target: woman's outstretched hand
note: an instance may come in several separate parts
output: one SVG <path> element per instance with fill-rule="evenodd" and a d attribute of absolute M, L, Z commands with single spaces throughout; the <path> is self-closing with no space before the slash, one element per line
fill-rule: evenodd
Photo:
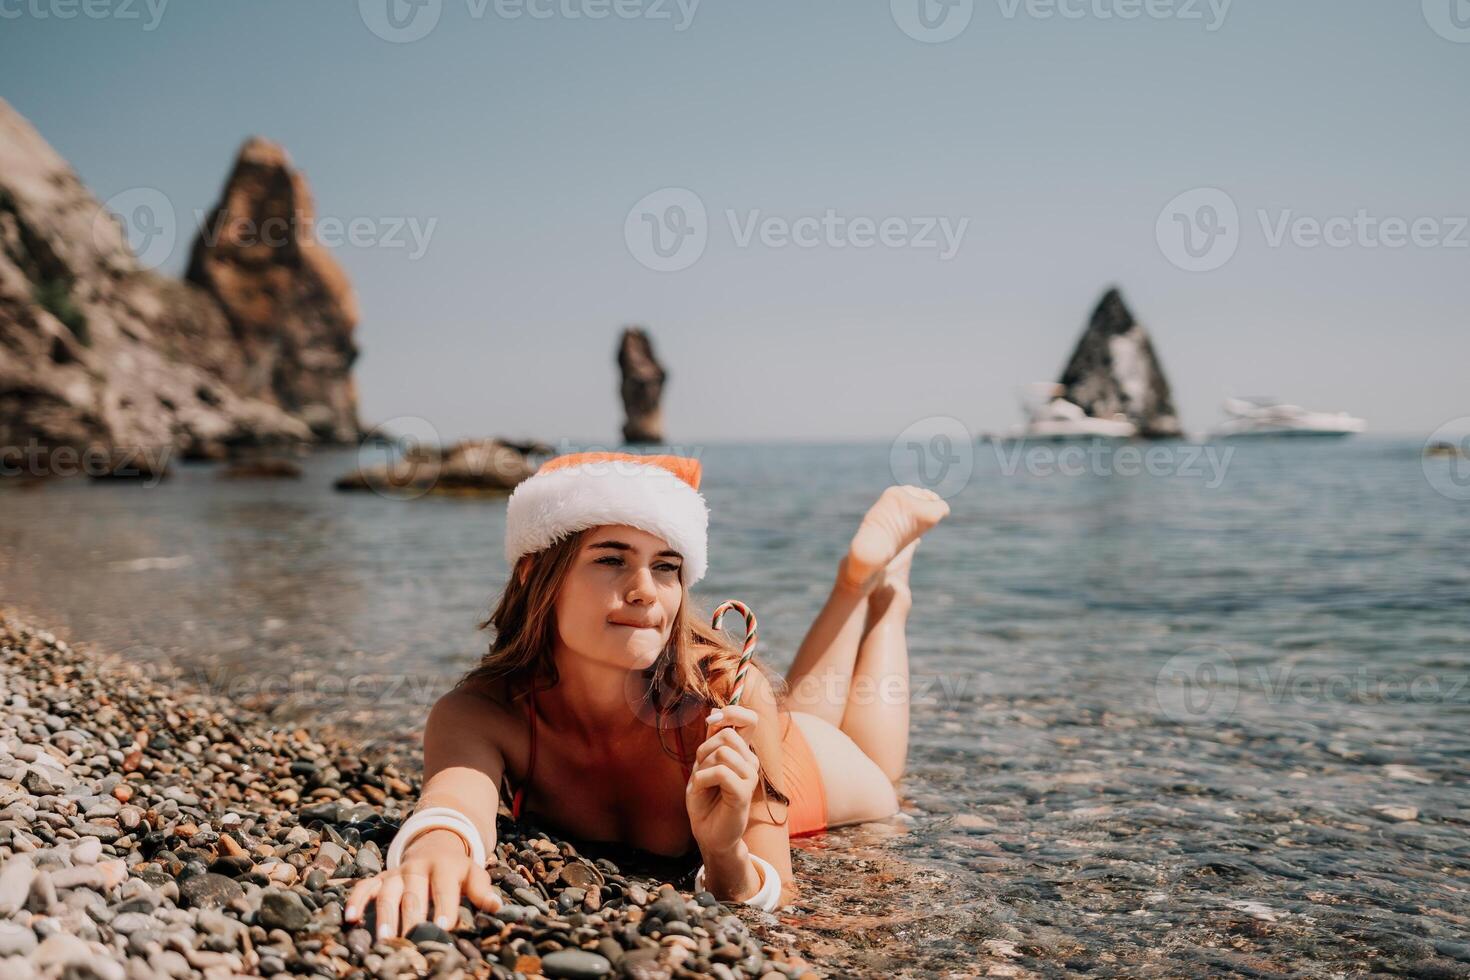
<path fill-rule="evenodd" d="M 367 903 L 377 900 L 377 939 L 406 934 L 419 923 L 427 920 L 429 901 L 432 896 L 435 925 L 451 931 L 457 923 L 461 893 L 484 911 L 493 912 L 501 908 L 503 901 L 493 886 L 487 869 L 473 865 L 460 835 L 448 830 L 434 829 L 415 837 L 406 849 L 399 866 L 358 882 L 349 894 L 344 916 L 345 922 L 356 923 L 362 920 Z"/>
<path fill-rule="evenodd" d="M 753 709 L 737 705 L 727 705 L 712 712 L 705 741 L 700 745 L 686 791 L 686 805 L 693 833 L 701 849 L 706 855 L 727 853 L 737 848 L 746 832 L 752 802 L 757 785 L 759 760 L 752 747 L 759 717 Z"/>

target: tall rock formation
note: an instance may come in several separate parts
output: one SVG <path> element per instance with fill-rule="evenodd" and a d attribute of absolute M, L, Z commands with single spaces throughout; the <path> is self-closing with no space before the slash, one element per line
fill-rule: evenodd
<path fill-rule="evenodd" d="M 88 459 L 224 455 L 231 447 L 309 442 L 346 434 L 344 399 L 350 400 L 348 342 L 327 335 L 302 343 L 298 324 L 355 320 L 355 308 L 342 298 L 341 280 L 330 284 L 315 266 L 275 263 L 267 276 L 271 308 L 293 333 L 266 371 L 259 366 L 269 343 L 243 336 L 233 303 L 248 295 L 252 285 L 237 276 L 232 294 L 218 275 L 207 289 L 161 276 L 139 265 L 121 229 L 66 163 L 23 117 L 0 99 L 0 447 L 6 472 L 38 473 L 93 472 L 75 462 L 84 452 Z M 240 320 L 265 331 L 263 320 Z"/>
<path fill-rule="evenodd" d="M 618 351 L 618 362 L 621 373 L 621 393 L 626 419 L 623 428 L 623 438 L 628 444 L 645 443 L 662 443 L 664 439 L 660 402 L 666 373 L 654 356 L 651 341 L 644 329 L 637 327 L 624 328 Z"/>
<path fill-rule="evenodd" d="M 1090 417 L 1109 418 L 1120 412 L 1136 425 L 1141 436 L 1155 438 L 1177 437 L 1183 434 L 1169 386 L 1146 330 L 1136 321 L 1116 288 L 1110 288 L 1099 302 L 1060 379 L 1065 399 L 1081 407 Z"/>
<path fill-rule="evenodd" d="M 307 423 L 320 442 L 353 443 L 360 437 L 356 391 L 349 371 L 358 353 L 352 335 L 358 319 L 357 301 L 344 270 L 315 238 L 316 214 L 305 176 L 293 168 L 284 148 L 257 136 L 247 141 L 240 151 L 219 203 L 208 215 L 194 243 L 187 279 L 210 292 L 229 321 L 240 356 L 234 359 L 232 385 L 239 393 L 271 403 Z"/>

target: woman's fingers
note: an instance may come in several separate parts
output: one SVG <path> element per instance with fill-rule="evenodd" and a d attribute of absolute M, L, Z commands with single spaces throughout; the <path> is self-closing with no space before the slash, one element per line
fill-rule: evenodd
<path fill-rule="evenodd" d="M 471 868 L 467 878 L 466 894 L 475 905 L 485 911 L 493 913 L 502 907 L 503 901 L 494 888 L 488 870 L 482 867 Z"/>
<path fill-rule="evenodd" d="M 457 926 L 460 894 L 462 881 L 457 877 L 441 869 L 432 872 L 430 888 L 433 900 L 434 923 L 445 930 L 452 930 Z"/>
<path fill-rule="evenodd" d="M 344 919 L 349 922 L 359 922 L 367 905 L 378 894 L 383 882 L 383 875 L 376 875 L 370 878 L 359 881 L 350 892 L 344 913 Z"/>
<path fill-rule="evenodd" d="M 723 765 L 714 765 L 694 774 L 690 781 L 691 791 L 700 791 L 717 786 L 723 794 L 729 794 L 736 799 L 743 799 L 742 787 L 743 781 L 730 769 Z"/>
<path fill-rule="evenodd" d="M 750 780 L 755 776 L 756 768 L 752 761 L 732 746 L 721 746 L 708 758 L 714 763 L 724 764 L 737 774 L 743 780 Z"/>
<path fill-rule="evenodd" d="M 403 872 L 404 886 L 401 903 L 402 907 L 401 921 L 399 925 L 400 934 L 405 935 L 416 926 L 426 920 L 428 915 L 429 879 L 427 872 L 416 870 Z"/>
<path fill-rule="evenodd" d="M 386 878 L 377 896 L 376 922 L 377 926 L 377 939 L 385 939 L 397 934 L 399 918 L 399 901 L 404 889 L 402 875 L 390 874 Z"/>
<path fill-rule="evenodd" d="M 732 729 L 727 728 L 720 731 L 701 744 L 697 750 L 695 759 L 696 765 L 701 764 L 709 757 L 722 748 L 728 748 L 739 753 L 754 764 L 758 762 L 758 757 L 751 746 Z"/>
<path fill-rule="evenodd" d="M 760 717 L 753 709 L 739 705 L 726 705 L 711 712 L 707 719 L 710 734 L 728 728 L 733 728 L 746 740 L 753 738 L 753 733 Z"/>

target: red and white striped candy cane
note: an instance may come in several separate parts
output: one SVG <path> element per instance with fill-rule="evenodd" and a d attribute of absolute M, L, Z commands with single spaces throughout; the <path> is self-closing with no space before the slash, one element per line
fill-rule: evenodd
<path fill-rule="evenodd" d="M 754 613 L 744 604 L 735 600 L 727 600 L 718 607 L 714 614 L 712 622 L 713 628 L 718 629 L 726 612 L 734 610 L 744 616 L 746 624 L 746 633 L 735 681 L 734 691 L 729 703 L 738 704 L 742 695 L 745 677 L 756 646 L 757 638 L 757 622 Z"/>

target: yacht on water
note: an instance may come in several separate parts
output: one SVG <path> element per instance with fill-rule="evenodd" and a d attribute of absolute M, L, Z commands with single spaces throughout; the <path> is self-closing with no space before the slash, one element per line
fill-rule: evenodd
<path fill-rule="evenodd" d="M 1316 412 L 1268 398 L 1227 398 L 1223 408 L 1230 417 L 1211 434 L 1216 437 L 1279 436 L 1306 437 L 1340 437 L 1360 432 L 1366 428 L 1366 421 L 1343 412 Z"/>
<path fill-rule="evenodd" d="M 1027 386 L 1022 395 L 1022 406 L 1027 415 L 1027 422 L 1012 429 L 1008 435 L 1010 439 L 1062 440 L 1127 439 L 1137 435 L 1137 426 L 1120 413 L 1108 418 L 1100 418 L 1087 415 L 1081 407 L 1063 397 L 1066 389 L 1061 384 L 1038 382 Z"/>

